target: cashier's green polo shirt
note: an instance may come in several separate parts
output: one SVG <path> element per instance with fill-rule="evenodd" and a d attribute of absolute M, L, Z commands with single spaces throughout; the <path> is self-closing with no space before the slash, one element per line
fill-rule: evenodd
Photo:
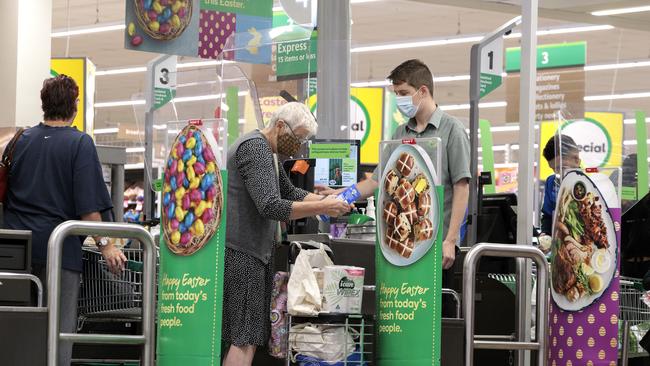
<path fill-rule="evenodd" d="M 441 169 L 437 172 L 444 187 L 444 220 L 443 239 L 447 232 L 451 216 L 453 191 L 453 184 L 463 179 L 471 177 L 470 170 L 470 144 L 469 139 L 464 127 L 460 121 L 444 112 L 439 108 L 436 109 L 430 118 L 426 127 L 423 131 L 418 133 L 416 130 L 417 123 L 415 118 L 411 118 L 407 123 L 399 126 L 393 136 L 393 140 L 398 140 L 414 138 L 441 138 Z"/>

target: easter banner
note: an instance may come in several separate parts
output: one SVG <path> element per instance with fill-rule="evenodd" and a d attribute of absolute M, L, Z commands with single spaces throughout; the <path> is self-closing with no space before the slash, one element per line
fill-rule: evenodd
<path fill-rule="evenodd" d="M 269 43 L 268 32 L 272 27 L 272 16 L 273 0 L 127 0 L 126 5 L 126 17 L 125 48 L 158 53 L 216 59 L 225 49 L 237 49 L 234 56 L 236 60 L 253 63 L 271 63 L 271 46 L 260 46 Z M 235 33 L 234 44 L 226 45 L 226 40 Z M 226 55 L 228 59 L 232 59 L 234 55 Z"/>
<path fill-rule="evenodd" d="M 614 186 L 605 174 L 599 173 L 588 175 L 576 169 L 566 174 L 559 189 L 554 221 L 551 266 L 551 300 L 549 332 L 549 365 L 580 365 L 609 366 L 618 364 L 618 322 L 620 290 L 619 275 L 619 253 L 621 208 Z"/>
<path fill-rule="evenodd" d="M 220 361 L 225 235 L 225 216 L 227 171 L 219 169 L 214 153 L 217 147 L 211 134 L 199 126 L 187 125 L 179 134 L 170 149 L 171 153 L 166 162 L 163 183 L 163 204 L 161 222 L 160 262 L 158 292 L 158 311 L 157 364 L 163 366 L 170 365 L 218 365 Z"/>
<path fill-rule="evenodd" d="M 410 365 L 421 366 L 440 366 L 442 259 L 442 241 L 444 214 L 444 187 L 440 185 L 433 163 L 424 147 L 428 143 L 406 144 L 388 142 L 380 145 L 382 167 L 380 183 L 376 198 L 377 206 L 381 211 L 377 216 L 377 248 L 375 257 L 376 273 L 376 297 L 377 315 L 376 334 L 378 344 L 375 348 L 377 363 L 384 366 Z"/>

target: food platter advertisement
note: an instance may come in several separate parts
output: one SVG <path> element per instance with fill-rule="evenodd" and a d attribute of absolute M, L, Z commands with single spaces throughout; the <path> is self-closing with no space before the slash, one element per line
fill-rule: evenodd
<path fill-rule="evenodd" d="M 620 227 L 621 213 L 619 191 L 610 178 L 615 169 L 567 169 L 562 172 L 563 176 L 557 192 L 557 201 L 553 221 L 553 230 L 551 252 L 551 303 L 549 321 L 549 365 L 617 365 L 619 342 L 618 318 L 620 307 L 619 259 Z"/>
<path fill-rule="evenodd" d="M 165 162 L 163 179 L 160 246 L 160 266 L 158 280 L 158 333 L 157 359 L 158 365 L 212 365 L 220 359 L 221 346 L 220 342 L 223 288 L 223 268 L 225 240 L 227 173 L 219 146 L 225 146 L 225 141 L 216 142 L 213 132 L 224 120 L 207 121 L 193 120 L 178 126 L 179 132 L 171 142 Z"/>
<path fill-rule="evenodd" d="M 378 337 L 377 362 L 383 365 L 440 365 L 441 311 L 441 283 L 442 269 L 441 256 L 444 191 L 437 173 L 439 169 L 440 139 L 416 139 L 405 141 L 385 141 L 380 144 L 380 183 L 377 195 L 378 220 L 376 262 L 377 304 L 378 324 L 376 328 Z"/>

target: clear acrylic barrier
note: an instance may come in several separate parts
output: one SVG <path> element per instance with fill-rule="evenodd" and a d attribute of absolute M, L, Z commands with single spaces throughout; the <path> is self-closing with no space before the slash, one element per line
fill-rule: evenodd
<path fill-rule="evenodd" d="M 240 120 L 239 127 L 228 126 L 229 142 L 233 141 L 236 137 L 256 129 L 264 128 L 274 110 L 287 101 L 280 95 L 282 91 L 302 102 L 308 100 L 310 95 L 309 79 L 316 71 L 309 60 L 317 56 L 309 50 L 315 47 L 315 40 L 312 44 L 312 28 L 295 25 L 288 25 L 270 29 L 258 30 L 253 28 L 230 35 L 226 41 L 223 49 L 218 58 L 217 77 L 218 103 L 221 107 L 221 117 L 232 119 L 235 111 L 230 108 L 235 108 Z M 239 97 L 237 107 L 233 106 L 235 91 Z"/>

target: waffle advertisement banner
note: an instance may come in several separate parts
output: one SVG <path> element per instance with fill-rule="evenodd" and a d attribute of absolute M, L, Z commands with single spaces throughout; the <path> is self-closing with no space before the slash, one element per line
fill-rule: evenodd
<path fill-rule="evenodd" d="M 224 253 L 225 243 L 225 219 L 227 171 L 220 169 L 214 153 L 218 147 L 211 133 L 200 126 L 190 124 L 181 130 L 171 146 L 164 170 L 162 200 L 160 252 L 160 265 L 158 281 L 158 338 L 157 355 L 158 365 L 212 365 L 220 359 Z"/>
<path fill-rule="evenodd" d="M 619 339 L 618 320 L 620 307 L 619 254 L 621 208 L 614 186 L 605 174 L 599 173 L 588 175 L 577 169 L 565 174 L 559 189 L 554 219 L 551 261 L 551 300 L 549 332 L 549 365 L 575 365 L 608 366 L 617 364 Z"/>
<path fill-rule="evenodd" d="M 272 27 L 273 7 L 273 0 L 126 0 L 126 7 L 124 45 L 128 49 L 183 56 L 198 57 L 208 59 L 217 59 L 224 50 L 237 50 L 234 55 L 224 55 L 226 59 L 235 59 L 241 62 L 271 64 L 271 52 L 269 31 Z M 235 33 L 234 43 L 227 45 L 227 40 Z"/>
<path fill-rule="evenodd" d="M 382 365 L 440 365 L 442 248 L 443 201 L 444 189 L 438 183 L 433 163 L 424 149 L 417 145 L 399 144 L 392 146 L 390 154 L 382 154 L 382 165 L 381 182 L 377 196 L 378 207 L 381 211 L 378 220 L 376 263 L 377 329 L 378 342 L 377 351 L 377 362 Z"/>

